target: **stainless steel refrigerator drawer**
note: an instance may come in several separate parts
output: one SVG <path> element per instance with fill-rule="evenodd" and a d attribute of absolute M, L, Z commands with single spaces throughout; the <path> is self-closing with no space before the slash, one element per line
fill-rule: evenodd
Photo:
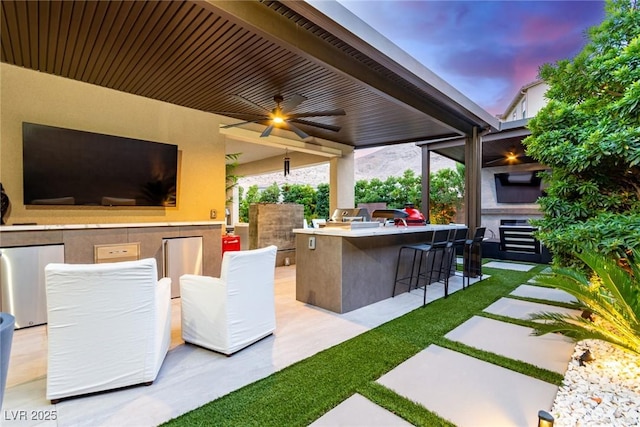
<path fill-rule="evenodd" d="M 43 324 L 47 322 L 47 312 L 44 267 L 50 263 L 64 263 L 64 245 L 39 246 L 0 248 L 0 282 L 1 308 L 3 312 L 7 312 L 15 316 L 15 325 L 16 329 Z"/>
<path fill-rule="evenodd" d="M 172 278 L 172 287 L 171 298 L 180 297 L 179 277 L 184 274 L 191 274 L 202 275 L 203 257 L 203 238 L 199 236 L 197 237 L 191 237 L 171 238 L 163 239 L 163 276 Z"/>

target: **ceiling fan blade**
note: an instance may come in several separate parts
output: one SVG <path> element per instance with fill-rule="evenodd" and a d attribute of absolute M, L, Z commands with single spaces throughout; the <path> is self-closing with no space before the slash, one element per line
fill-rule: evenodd
<path fill-rule="evenodd" d="M 297 119 L 293 118 L 295 119 L 290 119 L 289 122 L 293 122 L 309 126 L 311 126 L 328 130 L 335 132 L 339 132 L 341 128 L 342 127 L 332 125 L 315 122 L 307 121 L 308 120 Z"/>
<path fill-rule="evenodd" d="M 261 119 L 246 121 L 232 124 L 226 125 L 221 127 L 221 129 L 225 129 L 239 126 L 251 123 L 257 123 L 265 121 L 266 119 L 261 118 Z"/>
<path fill-rule="evenodd" d="M 347 114 L 343 109 L 336 109 L 334 110 L 320 111 L 314 112 L 300 113 L 294 114 L 290 114 L 289 117 L 294 118 L 309 117 L 332 116 L 342 116 Z"/>
<path fill-rule="evenodd" d="M 310 137 L 309 135 L 294 125 L 289 121 L 286 121 L 287 126 L 294 132 L 302 139 L 306 139 Z"/>
<path fill-rule="evenodd" d="M 264 130 L 260 136 L 261 137 L 268 137 L 273 129 L 275 125 L 271 124 Z"/>
<path fill-rule="evenodd" d="M 485 162 L 485 164 L 486 166 L 501 162 L 504 163 L 506 162 L 506 158 L 502 157 L 500 158 Z"/>
<path fill-rule="evenodd" d="M 298 94 L 294 94 L 293 96 L 285 100 L 281 105 L 281 110 L 283 114 L 285 114 L 294 109 L 298 106 L 303 102 L 307 100 L 307 98 L 303 96 Z"/>
<path fill-rule="evenodd" d="M 270 110 L 259 105 L 241 96 L 236 94 L 237 95 L 233 95 L 233 97 L 249 106 L 253 107 L 270 114 L 271 112 Z"/>
<path fill-rule="evenodd" d="M 236 118 L 238 117 L 247 118 L 261 119 L 268 120 L 269 116 L 265 114 L 246 113 L 240 112 L 235 112 L 215 111 L 211 111 L 211 113 L 224 116 Z"/>

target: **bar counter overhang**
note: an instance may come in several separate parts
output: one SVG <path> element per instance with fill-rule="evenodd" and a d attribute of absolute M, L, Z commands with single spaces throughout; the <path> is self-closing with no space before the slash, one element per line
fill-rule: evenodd
<path fill-rule="evenodd" d="M 403 245 L 430 242 L 433 231 L 439 229 L 451 229 L 459 226 L 453 225 L 428 225 L 424 226 L 393 226 L 370 228 L 333 227 L 298 229 L 293 230 L 296 235 L 296 300 L 339 313 L 345 313 L 388 298 L 392 297 L 399 250 Z M 409 268 L 408 262 L 401 262 L 401 268 Z M 406 288 L 399 291 L 405 292 Z"/>

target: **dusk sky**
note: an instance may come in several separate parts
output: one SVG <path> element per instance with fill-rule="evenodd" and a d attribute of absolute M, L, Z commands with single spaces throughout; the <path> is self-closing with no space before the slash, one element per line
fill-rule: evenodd
<path fill-rule="evenodd" d="M 502 114 L 521 87 L 537 78 L 539 67 L 543 64 L 574 57 L 586 44 L 585 30 L 602 22 L 604 15 L 604 1 L 445 1 L 423 0 L 406 1 L 358 0 L 339 0 L 344 6 L 491 114 Z"/>

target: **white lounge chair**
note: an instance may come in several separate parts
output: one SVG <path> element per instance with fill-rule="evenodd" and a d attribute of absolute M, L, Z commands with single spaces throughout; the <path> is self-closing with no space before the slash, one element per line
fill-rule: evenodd
<path fill-rule="evenodd" d="M 140 384 L 150 384 L 155 380 L 170 345 L 171 321 L 171 280 L 167 278 L 157 280 L 156 259 L 150 258 L 142 260 L 101 264 L 48 264 L 45 269 L 48 316 L 48 364 L 46 397 L 54 403 L 64 398 Z"/>
<path fill-rule="evenodd" d="M 182 314 L 182 337 L 185 342 L 201 346 L 214 351 L 230 355 L 275 332 L 275 314 L 274 285 L 276 246 L 270 246 L 265 248 L 252 250 L 225 252 L 223 257 L 220 278 L 194 275 L 183 275 L 180 279 Z"/>

